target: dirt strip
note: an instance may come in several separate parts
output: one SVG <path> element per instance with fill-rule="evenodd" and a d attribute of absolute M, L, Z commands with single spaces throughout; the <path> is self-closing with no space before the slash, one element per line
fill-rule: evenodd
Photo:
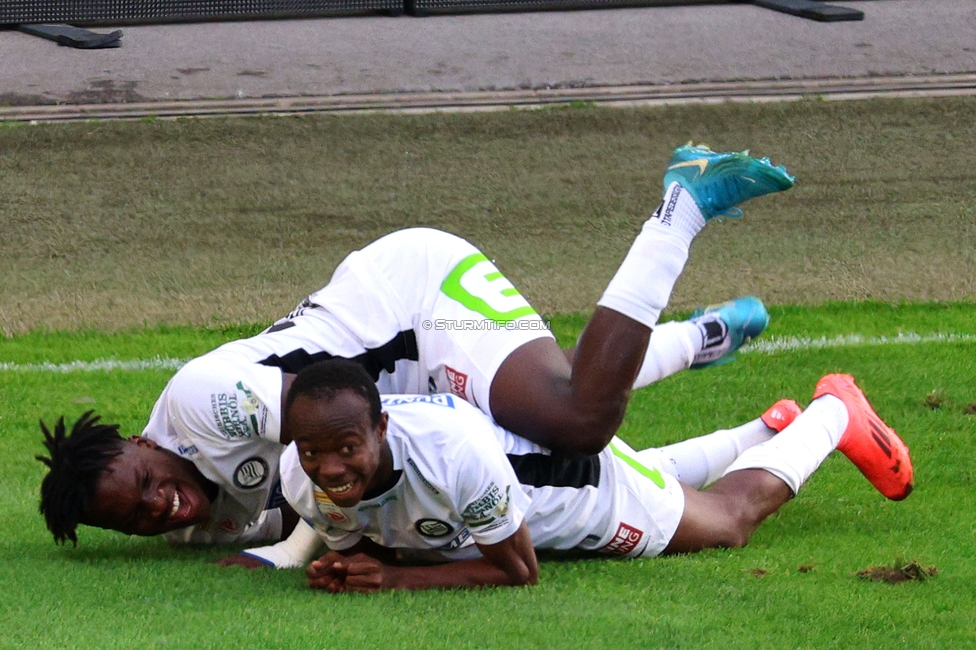
<path fill-rule="evenodd" d="M 203 117 L 243 115 L 282 115 L 311 113 L 390 112 L 415 113 L 508 110 L 512 108 L 535 108 L 581 103 L 611 106 L 651 106 L 735 102 L 771 102 L 818 98 L 835 101 L 889 97 L 936 97 L 976 95 L 976 73 L 926 76 L 897 76 L 842 79 L 812 79 L 613 86 L 458 92 L 416 92 L 351 94 L 253 99 L 158 101 L 111 104 L 68 104 L 0 107 L 0 121 L 45 123 L 96 120 Z"/>

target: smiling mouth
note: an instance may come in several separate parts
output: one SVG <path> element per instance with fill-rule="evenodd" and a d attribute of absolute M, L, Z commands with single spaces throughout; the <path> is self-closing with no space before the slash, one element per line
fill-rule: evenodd
<path fill-rule="evenodd" d="M 168 518 L 174 517 L 177 513 L 179 509 L 180 505 L 180 499 L 178 491 L 174 490 L 174 493 L 171 508 L 169 512 Z"/>
<path fill-rule="evenodd" d="M 333 486 L 328 488 L 328 491 L 336 495 L 343 495 L 347 493 L 351 490 L 353 486 L 353 482 L 351 482 L 338 486 Z"/>

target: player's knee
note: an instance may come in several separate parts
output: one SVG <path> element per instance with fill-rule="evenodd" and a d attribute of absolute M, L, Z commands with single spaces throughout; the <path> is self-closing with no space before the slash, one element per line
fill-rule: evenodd
<path fill-rule="evenodd" d="M 716 500 L 714 495 L 708 495 L 708 507 L 699 518 L 702 533 L 701 547 L 708 548 L 741 548 L 747 545 L 756 527 L 755 519 L 746 504 L 737 499 L 721 496 Z"/>
<path fill-rule="evenodd" d="M 700 540 L 699 548 L 741 548 L 747 545 L 751 536 L 750 531 L 741 525 L 733 517 L 711 526 L 709 533 L 704 539 Z"/>
<path fill-rule="evenodd" d="M 597 454 L 607 446 L 623 421 L 625 407 L 609 404 L 598 408 L 574 409 L 571 420 L 566 427 L 568 434 L 568 442 L 572 443 L 572 451 L 588 454 Z"/>
<path fill-rule="evenodd" d="M 742 548 L 747 545 L 751 537 L 750 531 L 740 527 L 728 530 L 725 543 L 721 545 L 725 548 Z"/>
<path fill-rule="evenodd" d="M 731 548 L 741 548 L 746 546 L 751 538 L 751 536 L 758 526 L 759 522 L 753 510 L 746 505 L 739 503 L 736 507 L 730 508 L 730 515 L 726 531 L 727 541 L 726 547 Z"/>
<path fill-rule="evenodd" d="M 493 417 L 500 425 L 515 433 L 555 451 L 576 453 L 595 454 L 605 448 L 617 431 L 623 419 L 626 408 L 626 400 L 595 400 L 585 401 L 574 395 L 567 382 L 553 384 L 536 399 L 526 399 L 525 391 L 521 393 L 496 380 L 492 385 L 491 408 Z"/>

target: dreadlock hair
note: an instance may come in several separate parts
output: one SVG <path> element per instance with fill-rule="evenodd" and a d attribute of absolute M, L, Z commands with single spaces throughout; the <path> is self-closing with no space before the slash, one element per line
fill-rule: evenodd
<path fill-rule="evenodd" d="M 69 539 L 77 546 L 76 528 L 84 516 L 94 497 L 97 481 L 112 459 L 123 452 L 123 439 L 118 432 L 119 424 L 100 424 L 100 416 L 94 416 L 91 409 L 81 416 L 72 428 L 70 437 L 65 435 L 66 430 L 63 415 L 55 424 L 53 436 L 42 420 L 39 425 L 44 435 L 43 443 L 51 457 L 38 456 L 34 457 L 46 465 L 50 470 L 42 481 L 41 490 L 40 513 L 45 517 L 47 527 L 52 533 L 56 543 L 63 544 Z"/>
<path fill-rule="evenodd" d="M 323 399 L 332 400 L 339 391 L 350 390 L 362 397 L 368 403 L 370 420 L 373 427 L 379 422 L 381 415 L 381 408 L 379 392 L 373 380 L 365 369 L 359 364 L 343 358 L 334 358 L 329 360 L 318 362 L 306 367 L 298 373 L 287 394 L 285 406 L 286 413 L 297 398 L 302 395 L 312 399 Z"/>

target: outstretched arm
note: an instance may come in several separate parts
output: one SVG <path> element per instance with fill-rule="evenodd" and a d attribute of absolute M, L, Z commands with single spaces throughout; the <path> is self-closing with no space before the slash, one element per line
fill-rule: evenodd
<path fill-rule="evenodd" d="M 312 563 L 307 571 L 310 587 L 329 591 L 333 593 L 356 592 L 370 593 L 390 589 L 415 590 L 438 588 L 465 588 L 501 585 L 518 586 L 537 583 L 538 565 L 528 528 L 523 521 L 516 533 L 498 543 L 489 545 L 478 544 L 482 558 L 439 565 L 410 567 L 396 566 L 363 551 L 350 556 L 333 551 Z"/>
<path fill-rule="evenodd" d="M 306 522 L 300 519 L 293 509 L 286 504 L 282 508 L 283 540 L 275 544 L 246 550 L 236 555 L 221 559 L 215 563 L 221 566 L 242 566 L 250 569 L 270 566 L 281 569 L 302 567 L 310 561 L 319 550 L 322 544 L 317 532 Z"/>

